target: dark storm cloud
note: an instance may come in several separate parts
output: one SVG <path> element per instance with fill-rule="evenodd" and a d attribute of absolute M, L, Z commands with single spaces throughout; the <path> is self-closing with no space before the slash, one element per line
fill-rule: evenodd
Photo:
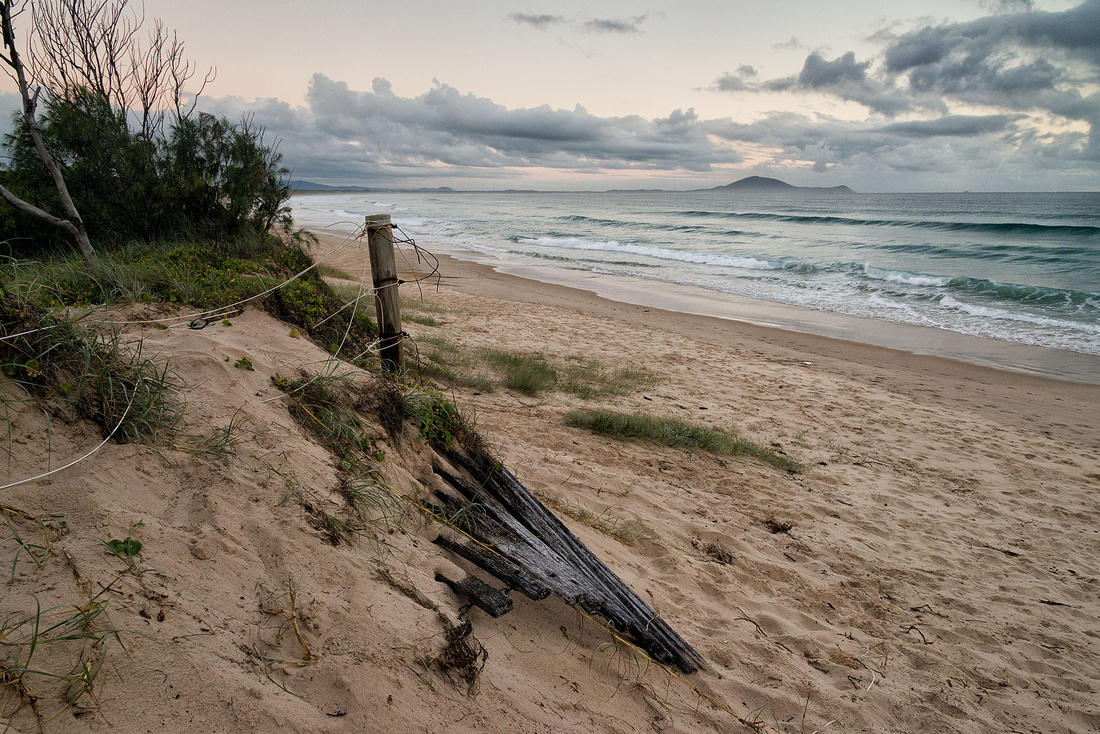
<path fill-rule="evenodd" d="M 1004 133 L 1018 146 L 1049 147 L 1063 156 L 1074 149 L 1079 160 L 1100 160 L 1100 95 L 1090 90 L 1100 77 L 1100 0 L 1089 0 L 1065 12 L 1032 12 L 1030 2 L 999 3 L 996 14 L 968 22 L 927 25 L 899 36 L 883 30 L 871 37 L 884 45 L 880 55 L 860 60 L 851 51 L 829 60 L 816 51 L 807 56 L 800 74 L 756 82 L 739 75 L 726 74 L 716 79 L 713 89 L 726 92 L 773 92 L 825 94 L 864 105 L 871 113 L 888 117 L 937 114 L 937 119 L 884 125 L 868 122 L 859 135 L 901 134 L 918 137 L 968 136 Z M 1026 113 L 1084 122 L 1090 131 L 1086 137 L 1079 132 L 1041 134 L 1023 118 Z M 968 117 L 951 114 L 959 104 L 999 111 L 986 117 Z"/>
<path fill-rule="evenodd" d="M 940 136 L 961 137 L 972 137 L 988 133 L 1002 132 L 1017 120 L 1021 119 L 1020 115 L 996 115 L 980 116 L 948 115 L 933 120 L 892 123 L 875 129 L 871 131 L 898 135 L 911 138 L 924 138 Z"/>
<path fill-rule="evenodd" d="M 934 100 L 918 98 L 905 94 L 890 84 L 871 77 L 868 72 L 872 64 L 871 60 L 857 61 L 854 52 L 849 52 L 834 60 L 828 60 L 815 51 L 807 57 L 800 73 L 796 76 L 767 80 L 750 88 L 760 91 L 783 92 L 798 92 L 811 91 L 835 95 L 842 99 L 862 104 L 874 112 L 889 116 L 893 116 L 916 109 L 939 109 L 939 103 Z M 720 91 L 734 91 L 722 85 L 729 83 L 728 74 L 715 82 Z"/>
<path fill-rule="evenodd" d="M 308 109 L 294 109 L 276 100 L 263 100 L 245 109 L 282 138 L 281 148 L 299 178 L 308 178 L 324 168 L 328 180 L 345 176 L 345 180 L 382 180 L 408 176 L 410 172 L 439 174 L 441 166 L 450 175 L 484 177 L 516 175 L 512 169 L 553 168 L 584 172 L 620 170 L 708 172 L 714 164 L 740 162 L 740 155 L 728 150 L 715 150 L 694 110 L 672 112 L 668 117 L 650 120 L 637 116 L 600 118 L 581 109 L 565 110 L 548 107 L 512 109 L 439 83 L 418 97 L 397 97 L 386 80 L 376 79 L 370 92 L 361 92 L 321 75 L 314 75 L 307 95 Z M 240 107 L 237 100 L 221 101 L 217 113 Z"/>

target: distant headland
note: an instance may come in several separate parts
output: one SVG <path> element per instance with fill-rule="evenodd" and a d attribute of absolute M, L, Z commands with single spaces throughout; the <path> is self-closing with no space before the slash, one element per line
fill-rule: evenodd
<path fill-rule="evenodd" d="M 703 189 L 699 191 L 734 191 L 780 193 L 811 192 L 830 192 L 842 194 L 856 193 L 846 185 L 830 187 L 812 187 L 794 186 L 778 179 L 756 176 L 750 176 L 729 184 L 708 189 Z"/>

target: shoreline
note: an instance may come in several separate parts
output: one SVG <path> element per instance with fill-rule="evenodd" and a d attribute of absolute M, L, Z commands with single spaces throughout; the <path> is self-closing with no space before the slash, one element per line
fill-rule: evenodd
<path fill-rule="evenodd" d="M 916 397 L 923 402 L 950 407 L 968 407 L 984 417 L 1015 426 L 1022 426 L 1051 437 L 1062 434 L 1100 448 L 1100 384 L 1076 381 L 979 364 L 963 360 L 793 330 L 728 317 L 699 314 L 615 300 L 584 288 L 554 283 L 499 270 L 491 264 L 433 252 L 440 260 L 440 285 L 475 297 L 564 308 L 599 318 L 657 329 L 721 348 L 748 351 L 780 362 L 807 363 L 807 368 L 821 370 Z M 425 276 L 431 269 L 398 257 L 399 274 L 407 280 Z M 315 229 L 325 253 L 348 237 L 345 233 Z M 1082 358 L 1082 364 L 1094 366 L 1100 381 L 1100 358 L 1070 353 Z M 434 288 L 434 280 L 420 283 L 425 290 Z M 362 264 L 348 272 L 361 272 Z M 980 338 L 954 335 L 973 341 Z"/>
<path fill-rule="evenodd" d="M 526 261 L 522 258 L 461 249 L 429 238 L 427 244 L 432 254 L 479 265 L 526 282 L 538 282 L 591 293 L 610 301 L 754 325 L 900 351 L 917 355 L 936 356 L 1007 371 L 1084 384 L 1100 385 L 1100 355 L 1006 340 L 925 325 L 855 315 L 732 294 L 703 287 L 638 276 L 614 275 Z M 342 239 L 350 235 L 337 229 L 320 228 L 315 231 Z"/>
<path fill-rule="evenodd" d="M 453 260 L 474 262 L 505 275 L 591 293 L 611 301 L 670 312 L 738 322 L 754 326 L 827 338 L 832 340 L 877 347 L 918 355 L 939 357 L 1001 370 L 1078 383 L 1100 385 L 1100 357 L 1066 350 L 1011 342 L 938 328 L 850 315 L 727 294 L 703 288 L 623 276 L 611 276 L 586 271 L 576 274 L 552 268 L 532 267 L 521 263 L 491 262 L 480 253 L 470 252 L 462 255 L 448 254 Z"/>

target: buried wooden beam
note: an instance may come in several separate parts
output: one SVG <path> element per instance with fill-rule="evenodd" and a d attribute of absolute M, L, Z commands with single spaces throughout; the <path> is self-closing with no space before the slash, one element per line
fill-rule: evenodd
<path fill-rule="evenodd" d="M 538 601 L 546 598 L 552 593 L 550 588 L 507 559 L 477 544 L 457 542 L 441 534 L 433 542 L 446 550 L 450 551 L 491 574 L 511 588 L 519 591 L 532 600 Z"/>
<path fill-rule="evenodd" d="M 463 543 L 462 549 L 452 548 L 455 553 L 502 579 L 490 566 L 514 566 L 558 595 L 565 601 L 604 618 L 615 632 L 623 635 L 659 662 L 678 668 L 685 673 L 695 672 L 704 662 L 703 657 L 625 583 L 598 558 L 548 509 L 540 502 L 502 465 L 487 456 L 472 457 L 459 448 L 449 448 L 443 453 L 454 467 L 462 469 L 471 478 L 433 461 L 434 471 L 466 499 L 468 513 L 478 516 L 465 529 L 484 548 L 474 551 L 475 544 Z M 485 558 L 499 556 L 500 564 L 486 563 Z M 439 545 L 450 547 L 456 544 L 446 541 Z"/>
<path fill-rule="evenodd" d="M 511 611 L 514 606 L 513 599 L 503 592 L 487 584 L 477 577 L 469 575 L 456 582 L 450 579 L 438 571 L 435 575 L 436 581 L 446 584 L 453 592 L 489 614 L 492 618 L 497 618 Z"/>

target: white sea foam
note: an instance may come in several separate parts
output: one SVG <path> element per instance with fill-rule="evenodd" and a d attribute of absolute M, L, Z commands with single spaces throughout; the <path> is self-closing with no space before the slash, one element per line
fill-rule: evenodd
<path fill-rule="evenodd" d="M 943 277 L 910 273 L 903 271 L 888 270 L 876 268 L 865 264 L 864 269 L 866 277 L 887 282 L 924 287 L 945 287 L 952 281 L 949 277 Z"/>
<path fill-rule="evenodd" d="M 917 324 L 1031 344 L 1100 355 L 1100 290 L 1096 257 L 1083 249 L 1068 265 L 993 257 L 982 246 L 1016 242 L 1017 235 L 1007 231 L 959 234 L 952 230 L 866 229 L 855 231 L 824 224 L 808 228 L 773 219 L 746 220 L 745 232 L 731 233 L 722 217 L 693 216 L 690 227 L 682 227 L 684 211 L 703 212 L 715 206 L 708 194 L 519 196 L 394 194 L 378 201 L 370 194 L 335 193 L 295 196 L 293 213 L 302 225 L 355 231 L 365 212 L 393 212 L 394 222 L 428 249 L 483 252 L 488 260 L 517 263 L 534 272 L 541 268 L 583 269 L 616 277 L 639 277 L 661 283 L 691 285 L 751 298 L 889 321 Z M 957 199 L 950 197 L 867 197 L 851 201 L 886 212 L 882 217 L 916 216 L 940 206 L 944 221 L 954 221 Z M 759 209 L 791 209 L 791 216 L 826 214 L 831 217 L 848 205 L 849 199 L 820 202 L 798 199 L 788 207 L 769 201 Z M 1010 198 L 978 202 L 986 219 L 985 207 L 1013 207 L 1009 217 L 1026 216 L 1017 209 L 1040 205 Z M 1071 197 L 1054 201 L 1066 213 L 1083 204 Z M 1032 232 L 1026 246 L 1039 247 Z"/>
<path fill-rule="evenodd" d="M 617 252 L 651 257 L 657 259 L 750 270 L 777 270 L 777 266 L 769 262 L 750 257 L 739 257 L 702 253 L 618 242 L 614 240 L 602 241 L 593 241 L 576 238 L 539 237 L 541 238 L 520 238 L 518 243 L 551 248 L 591 251 Z"/>
<path fill-rule="evenodd" d="M 1029 324 L 1057 329 L 1077 330 L 1100 335 L 1100 325 L 1062 320 L 1033 314 L 965 303 L 945 295 L 940 300 L 940 304 L 945 307 L 958 310 L 970 315 L 980 317 L 984 319 L 992 319 Z"/>

